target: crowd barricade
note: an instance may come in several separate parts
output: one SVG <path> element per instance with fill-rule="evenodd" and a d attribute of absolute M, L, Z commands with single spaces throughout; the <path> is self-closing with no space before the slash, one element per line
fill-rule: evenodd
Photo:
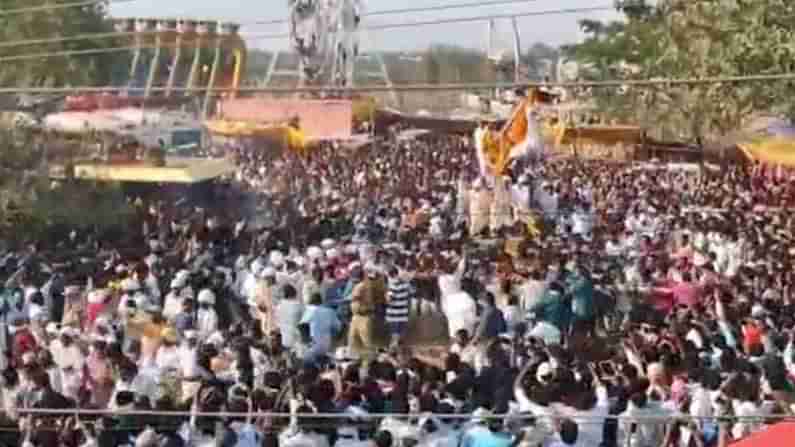
<path fill-rule="evenodd" d="M 213 412 L 191 411 L 176 411 L 100 409 L 76 409 L 20 409 L 16 412 L 21 416 L 37 416 L 35 415 L 73 417 L 116 416 L 121 415 L 130 416 L 173 417 L 210 417 L 225 418 L 246 416 L 252 418 L 291 418 L 336 419 L 348 422 L 351 418 L 351 413 L 300 413 L 278 412 Z M 748 421 L 795 421 L 795 416 L 788 414 L 779 414 L 744 416 L 731 415 L 719 416 L 697 416 L 685 414 L 679 414 L 675 416 L 667 415 L 634 415 L 630 416 L 612 415 L 587 416 L 581 415 L 572 418 L 577 421 L 623 420 L 642 421 L 674 421 L 689 420 L 700 421 L 704 420 L 711 421 L 721 420 L 732 423 Z M 455 413 L 374 413 L 358 412 L 355 417 L 361 420 L 378 420 L 386 418 L 394 418 L 401 419 L 427 416 L 439 419 L 464 421 L 473 419 L 482 420 L 509 420 L 513 421 L 528 420 L 536 420 L 545 418 L 559 419 L 559 416 L 551 415 L 547 416 L 522 413 L 514 413 L 498 414 L 484 413 L 479 415 Z"/>

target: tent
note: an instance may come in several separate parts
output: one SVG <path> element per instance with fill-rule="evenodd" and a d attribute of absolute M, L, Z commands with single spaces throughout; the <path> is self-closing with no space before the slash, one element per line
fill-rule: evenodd
<path fill-rule="evenodd" d="M 172 157 L 165 158 L 165 166 L 154 166 L 141 162 L 117 163 L 97 163 L 87 162 L 74 164 L 74 177 L 77 179 L 95 181 L 110 181 L 136 183 L 145 183 L 194 184 L 234 174 L 236 167 L 233 161 L 223 158 L 216 158 Z M 63 174 L 53 167 L 49 173 L 52 178 L 61 178 Z"/>
<path fill-rule="evenodd" d="M 399 123 L 405 124 L 409 127 L 416 129 L 424 129 L 441 133 L 471 135 L 478 125 L 478 120 L 449 119 L 444 117 L 424 116 L 416 114 L 412 115 L 389 109 L 377 109 L 374 114 L 376 134 L 383 135 L 387 134 L 389 126 Z"/>
<path fill-rule="evenodd" d="M 286 124 L 261 124 L 245 121 L 217 120 L 205 121 L 205 126 L 211 134 L 225 137 L 238 138 L 243 137 L 267 139 L 274 141 L 283 141 L 289 149 L 304 154 L 308 146 L 308 142 L 306 136 L 303 131 Z"/>
<path fill-rule="evenodd" d="M 745 155 L 751 160 L 774 165 L 795 166 L 795 137 L 779 136 L 757 138 L 753 141 L 742 143 L 738 145 Z"/>
<path fill-rule="evenodd" d="M 793 444 L 792 439 L 795 438 L 795 422 L 782 422 L 770 426 L 765 430 L 757 432 L 741 440 L 730 444 L 730 447 L 781 447 Z"/>
<path fill-rule="evenodd" d="M 754 136 L 745 139 L 745 141 L 738 143 L 738 146 L 746 156 L 751 160 L 773 165 L 780 165 L 792 167 L 795 166 L 795 127 L 786 122 L 776 121 L 759 130 Z"/>

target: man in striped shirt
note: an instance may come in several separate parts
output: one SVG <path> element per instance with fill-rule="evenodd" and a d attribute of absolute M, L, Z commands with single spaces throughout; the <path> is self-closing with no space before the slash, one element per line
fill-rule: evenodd
<path fill-rule="evenodd" d="M 392 345 L 397 345 L 402 339 L 408 325 L 409 317 L 409 312 L 414 293 L 414 289 L 409 279 L 402 275 L 396 266 L 391 266 L 388 272 L 388 283 L 386 317 L 386 322 L 390 331 Z"/>

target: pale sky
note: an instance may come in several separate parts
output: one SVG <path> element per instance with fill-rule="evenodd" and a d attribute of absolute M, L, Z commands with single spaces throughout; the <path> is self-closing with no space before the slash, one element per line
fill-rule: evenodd
<path fill-rule="evenodd" d="M 136 0 L 131 2 L 119 3 L 111 7 L 111 14 L 118 17 L 179 17 L 236 21 L 243 24 L 242 34 L 277 34 L 287 32 L 286 25 L 244 25 L 255 21 L 285 18 L 287 14 L 287 0 Z M 362 51 L 383 50 L 410 50 L 427 48 L 430 43 L 455 44 L 472 48 L 486 48 L 487 22 L 469 22 L 375 31 L 364 31 L 362 35 Z M 566 9 L 611 6 L 613 0 L 536 0 L 518 4 L 462 8 L 444 11 L 382 15 L 364 18 L 364 26 L 434 20 L 439 19 Z M 611 10 L 575 14 L 552 14 L 519 18 L 522 45 L 525 49 L 536 42 L 544 42 L 551 45 L 576 42 L 581 36 L 577 24 L 580 19 L 610 19 L 618 16 Z M 472 0 L 365 0 L 367 11 L 434 6 L 477 2 Z M 253 39 L 248 42 L 249 48 L 286 49 L 287 43 L 286 39 L 271 40 Z M 510 23 L 497 21 L 496 26 L 498 30 L 510 31 Z"/>

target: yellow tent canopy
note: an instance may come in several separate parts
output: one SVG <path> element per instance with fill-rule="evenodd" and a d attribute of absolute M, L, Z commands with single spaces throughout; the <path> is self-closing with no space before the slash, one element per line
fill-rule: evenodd
<path fill-rule="evenodd" d="M 643 131 L 639 126 L 619 125 L 611 126 L 597 125 L 575 126 L 566 126 L 561 122 L 555 124 L 548 122 L 544 122 L 542 128 L 542 134 L 546 142 L 555 147 L 570 145 L 582 146 L 589 145 L 599 145 L 608 146 L 620 144 L 630 145 L 639 144 L 642 140 Z"/>
<path fill-rule="evenodd" d="M 239 121 L 217 120 L 212 121 L 207 121 L 205 124 L 211 133 L 227 136 L 263 136 L 272 137 L 286 134 L 288 125 L 270 125 Z"/>
<path fill-rule="evenodd" d="M 218 120 L 212 120 L 205 123 L 209 131 L 214 134 L 231 137 L 253 137 L 270 138 L 285 141 L 290 149 L 303 153 L 307 147 L 307 138 L 303 131 L 290 125 L 278 124 L 280 125 L 264 124 L 242 121 Z"/>
<path fill-rule="evenodd" d="M 795 138 L 777 136 L 775 137 L 763 137 L 749 142 L 737 144 L 750 160 L 759 161 L 763 163 L 788 166 L 795 166 Z"/>
<path fill-rule="evenodd" d="M 74 177 L 81 180 L 131 182 L 140 183 L 172 183 L 193 184 L 210 180 L 235 173 L 235 164 L 230 160 L 181 157 L 166 157 L 164 166 L 154 166 L 144 163 L 109 164 L 88 162 L 74 164 Z M 62 167 L 53 166 L 50 170 L 50 178 L 60 178 L 64 176 Z"/>
<path fill-rule="evenodd" d="M 567 127 L 564 135 L 558 144 L 574 144 L 578 145 L 597 144 L 605 145 L 628 144 L 637 144 L 641 142 L 642 136 L 642 131 L 640 127 L 636 126 L 578 126 L 576 127 Z"/>

